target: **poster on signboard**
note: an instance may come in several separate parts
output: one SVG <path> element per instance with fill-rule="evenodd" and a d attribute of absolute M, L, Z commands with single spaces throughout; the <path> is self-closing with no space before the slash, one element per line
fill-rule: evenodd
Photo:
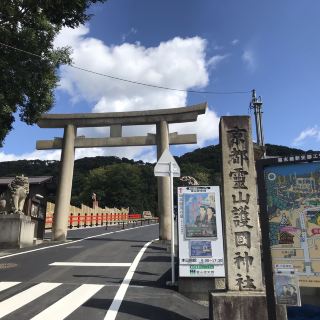
<path fill-rule="evenodd" d="M 221 217 L 220 194 L 219 187 L 209 186 L 191 186 L 189 187 L 178 187 L 178 215 L 179 237 L 179 269 L 180 277 L 225 277 Z"/>
<path fill-rule="evenodd" d="M 277 304 L 281 304 L 291 306 L 301 306 L 300 290 L 299 286 L 299 282 L 297 276 L 293 274 L 286 274 L 276 273 L 274 276 L 274 282 L 276 302 Z"/>
<path fill-rule="evenodd" d="M 183 212 L 184 214 L 185 236 L 184 234 L 185 239 L 202 238 L 217 238 L 216 217 L 216 212 L 214 199 L 211 194 L 209 195 L 205 193 L 195 193 L 187 194 L 187 192 L 184 196 L 184 208 Z"/>
<path fill-rule="evenodd" d="M 303 162 L 299 163 L 293 163 L 270 165 L 264 167 L 263 173 L 266 196 L 267 212 L 269 224 L 269 236 L 273 266 L 277 264 L 291 264 L 298 275 L 300 286 L 315 287 L 320 287 L 320 262 L 319 258 L 320 254 L 320 162 Z"/>
<path fill-rule="evenodd" d="M 212 255 L 212 250 L 211 241 L 190 241 L 190 257 L 211 257 Z"/>

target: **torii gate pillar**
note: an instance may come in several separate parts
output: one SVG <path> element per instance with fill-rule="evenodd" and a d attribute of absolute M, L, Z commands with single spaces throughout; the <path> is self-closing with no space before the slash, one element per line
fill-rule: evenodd
<path fill-rule="evenodd" d="M 57 192 L 57 197 L 53 223 L 52 234 L 52 240 L 65 241 L 67 236 L 67 228 L 71 195 L 73 175 L 74 166 L 75 148 L 74 144 L 76 135 L 76 129 L 73 125 L 69 124 L 64 129 L 63 144 L 61 156 L 58 185 Z"/>
<path fill-rule="evenodd" d="M 170 185 L 170 177 L 157 177 L 158 193 L 158 202 L 159 218 L 159 236 L 160 240 L 171 240 L 171 218 Z M 156 126 L 157 153 L 157 161 L 159 159 L 166 148 L 169 148 L 169 136 L 168 123 L 165 121 L 160 121 Z"/>

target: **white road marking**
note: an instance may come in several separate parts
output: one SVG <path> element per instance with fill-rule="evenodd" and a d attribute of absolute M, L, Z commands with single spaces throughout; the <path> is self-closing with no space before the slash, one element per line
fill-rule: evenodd
<path fill-rule="evenodd" d="M 75 243 L 80 242 L 85 240 L 99 237 L 115 233 L 123 232 L 139 228 L 142 228 L 152 226 L 157 224 L 159 223 L 157 223 L 148 225 L 134 227 L 132 228 L 119 230 L 105 233 L 98 235 L 90 236 L 77 240 L 66 242 L 58 244 L 45 247 L 43 247 L 22 252 L 20 252 L 3 256 L 0 257 L 0 260 L 3 259 L 28 253 L 44 250 L 49 249 L 60 246 L 68 245 L 72 245 Z"/>
<path fill-rule="evenodd" d="M 84 284 L 65 296 L 49 307 L 31 319 L 32 320 L 60 320 L 64 319 L 68 316 L 79 307 L 88 300 L 101 289 L 105 285 Z"/>
<path fill-rule="evenodd" d="M 0 291 L 2 291 L 12 287 L 16 285 L 22 283 L 20 282 L 0 282 Z"/>
<path fill-rule="evenodd" d="M 130 267 L 131 265 L 131 263 L 103 263 L 85 262 L 55 262 L 48 265 L 51 266 L 67 266 L 94 267 Z"/>
<path fill-rule="evenodd" d="M 109 309 L 106 314 L 104 320 L 114 320 L 116 317 L 119 309 L 121 305 L 123 299 L 129 286 L 130 282 L 139 263 L 145 251 L 150 244 L 157 239 L 155 239 L 145 244 L 144 246 L 139 252 L 135 258 L 124 279 L 121 284 Z"/>
<path fill-rule="evenodd" d="M 1 318 L 18 309 L 46 293 L 62 284 L 60 283 L 40 283 L 24 291 L 17 294 L 12 297 L 0 302 L 0 318 Z"/>

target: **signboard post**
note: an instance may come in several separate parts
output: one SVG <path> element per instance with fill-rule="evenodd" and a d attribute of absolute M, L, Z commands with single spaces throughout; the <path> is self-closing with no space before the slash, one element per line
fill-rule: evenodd
<path fill-rule="evenodd" d="M 155 176 L 170 176 L 170 191 L 171 213 L 171 258 L 172 280 L 172 285 L 176 284 L 175 283 L 175 277 L 174 258 L 175 254 L 174 245 L 174 208 L 173 185 L 173 177 L 180 177 L 180 169 L 178 165 L 168 149 L 165 150 L 158 161 L 154 169 Z"/>

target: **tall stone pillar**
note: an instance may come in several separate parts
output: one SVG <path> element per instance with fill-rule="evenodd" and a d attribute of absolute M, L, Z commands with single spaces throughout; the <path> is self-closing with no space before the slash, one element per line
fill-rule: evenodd
<path fill-rule="evenodd" d="M 67 125 L 64 130 L 63 142 L 60 165 L 59 177 L 55 208 L 52 235 L 52 240 L 59 240 L 63 241 L 66 240 L 68 220 L 70 204 L 72 185 L 74 164 L 74 160 L 75 152 L 74 143 L 76 135 L 76 128 L 72 125 Z"/>
<path fill-rule="evenodd" d="M 258 217 L 256 177 L 250 117 L 246 116 L 232 116 L 230 117 L 221 117 L 220 124 L 220 140 L 222 156 L 223 197 L 222 202 L 223 206 L 226 277 L 226 286 L 228 291 L 224 293 L 212 293 L 210 297 L 210 319 L 218 320 L 227 319 L 241 320 L 254 319 L 265 320 L 273 318 L 268 318 L 266 295 L 262 276 L 261 253 L 260 247 L 261 241 Z"/>
<path fill-rule="evenodd" d="M 157 177 L 158 189 L 158 199 L 159 221 L 159 234 L 160 240 L 171 240 L 171 219 L 170 196 L 170 177 Z M 161 121 L 156 125 L 157 149 L 157 159 L 159 159 L 166 148 L 169 148 L 169 132 L 168 125 L 166 121 Z"/>

